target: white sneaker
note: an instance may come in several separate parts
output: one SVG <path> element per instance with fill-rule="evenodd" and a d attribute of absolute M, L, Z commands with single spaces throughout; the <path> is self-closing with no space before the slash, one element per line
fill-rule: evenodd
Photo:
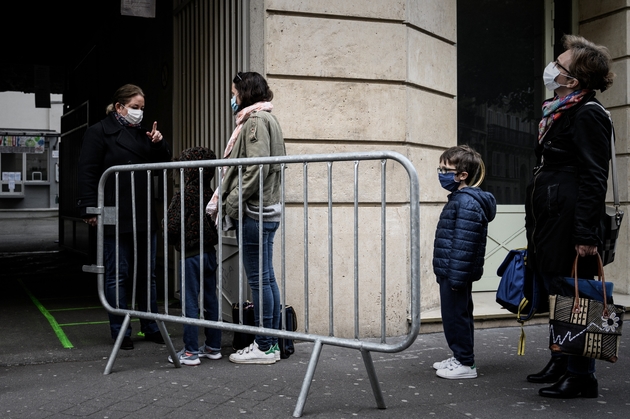
<path fill-rule="evenodd" d="M 257 343 L 255 342 L 245 348 L 237 351 L 237 352 L 230 355 L 229 360 L 234 363 L 245 364 L 272 364 L 276 362 L 275 353 L 272 348 L 265 352 L 261 351 L 258 347 Z"/>
<path fill-rule="evenodd" d="M 445 368 L 436 371 L 436 375 L 442 378 L 449 379 L 462 379 L 477 378 L 477 370 L 475 365 L 471 366 L 466 366 L 462 365 L 459 361 L 453 359 L 452 363 Z"/>
<path fill-rule="evenodd" d="M 199 348 L 199 356 L 200 358 L 205 357 L 212 360 L 218 360 L 222 358 L 222 355 L 220 351 L 214 351 L 212 350 L 204 344 L 203 346 Z"/>
<path fill-rule="evenodd" d="M 198 354 L 187 352 L 184 347 L 180 352 L 176 353 L 181 365 L 186 365 L 193 366 L 201 364 Z M 173 363 L 173 358 L 169 354 L 168 358 L 168 362 Z"/>
<path fill-rule="evenodd" d="M 456 358 L 452 357 L 442 361 L 436 362 L 433 364 L 433 368 L 436 370 L 447 368 L 455 359 Z"/>

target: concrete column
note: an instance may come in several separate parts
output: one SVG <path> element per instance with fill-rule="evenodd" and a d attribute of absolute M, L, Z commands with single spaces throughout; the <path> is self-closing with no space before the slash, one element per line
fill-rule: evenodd
<path fill-rule="evenodd" d="M 630 219 L 628 200 L 630 185 L 630 145 L 628 141 L 628 134 L 630 130 L 630 88 L 628 83 L 630 63 L 630 7 L 630 0 L 606 0 L 600 1 L 580 0 L 579 5 L 579 34 L 593 42 L 604 45 L 609 49 L 613 59 L 613 71 L 616 75 L 613 86 L 601 95 L 598 91 L 597 96 L 611 113 L 615 127 L 616 139 L 616 158 L 620 198 L 625 215 L 620 234 L 615 261 L 610 265 L 606 267 L 606 278 L 615 282 L 615 291 L 624 294 L 630 294 L 630 282 L 627 274 L 630 270 L 629 245 Z M 612 185 L 609 181 L 609 190 L 607 201 L 612 202 Z"/>
<path fill-rule="evenodd" d="M 281 123 L 289 154 L 324 153 L 375 150 L 394 150 L 408 157 L 416 166 L 421 180 L 421 247 L 422 251 L 421 284 L 423 309 L 440 304 L 431 264 L 434 230 L 445 198 L 435 174 L 439 156 L 444 149 L 457 144 L 456 61 L 456 0 L 343 0 L 298 1 L 294 0 L 252 0 L 252 8 L 252 68 L 264 73 L 274 93 L 274 112 Z M 391 165 L 387 167 L 388 185 L 387 282 L 388 318 L 395 327 L 387 330 L 392 335 L 405 333 L 409 282 L 407 254 L 409 250 L 408 207 L 400 203 L 409 198 L 402 168 Z M 333 167 L 335 199 L 346 200 L 334 207 L 334 262 L 336 334 L 350 336 L 353 326 L 346 310 L 352 310 L 353 260 L 353 212 L 349 194 L 342 195 L 342 191 L 351 190 L 352 172 L 350 165 L 339 165 Z M 314 165 L 309 170 L 309 199 L 315 203 L 310 209 L 309 275 L 311 306 L 327 307 L 328 275 L 326 167 Z M 364 205 L 360 212 L 361 223 L 359 231 L 362 247 L 359 259 L 362 307 L 362 336 L 379 334 L 380 274 L 380 209 Z M 287 238 L 287 300 L 299 310 L 303 307 L 303 243 L 302 168 L 291 168 L 288 173 Z M 377 164 L 364 164 L 361 169 L 361 201 L 366 204 L 378 202 L 380 186 Z M 311 330 L 324 333 L 328 325 L 327 310 L 322 313 L 311 311 Z"/>

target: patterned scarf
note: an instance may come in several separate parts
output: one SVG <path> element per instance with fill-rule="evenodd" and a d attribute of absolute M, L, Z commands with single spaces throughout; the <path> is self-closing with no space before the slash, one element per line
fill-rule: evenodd
<path fill-rule="evenodd" d="M 556 95 L 553 99 L 544 102 L 542 108 L 542 118 L 539 124 L 538 142 L 541 143 L 545 135 L 553 123 L 555 121 L 560 118 L 563 112 L 569 109 L 580 102 L 583 99 L 585 95 L 591 92 L 591 90 L 585 89 L 575 91 L 566 96 L 561 98 Z"/>
<path fill-rule="evenodd" d="M 236 116 L 236 126 L 227 144 L 223 157 L 224 159 L 229 158 L 230 155 L 244 123 L 247 121 L 253 112 L 262 111 L 271 112 L 274 106 L 269 102 L 258 102 L 239 111 Z M 218 187 L 214 192 L 214 193 L 206 208 L 206 213 L 210 215 L 216 222 L 216 217 L 218 210 Z M 224 166 L 222 169 L 222 179 L 224 179 L 228 166 Z"/>

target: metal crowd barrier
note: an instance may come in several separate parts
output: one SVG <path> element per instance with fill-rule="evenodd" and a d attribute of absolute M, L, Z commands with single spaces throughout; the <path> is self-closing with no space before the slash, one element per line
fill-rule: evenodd
<path fill-rule="evenodd" d="M 174 347 L 166 329 L 165 322 L 194 325 L 232 331 L 272 336 L 315 343 L 294 412 L 295 417 L 301 416 L 320 355 L 324 344 L 360 350 L 378 408 L 386 408 L 370 352 L 396 353 L 408 348 L 416 339 L 420 326 L 420 287 L 419 182 L 417 173 L 411 162 L 400 153 L 384 151 L 351 153 L 300 155 L 261 158 L 176 162 L 116 166 L 108 169 L 101 177 L 98 192 L 98 208 L 88 208 L 89 213 L 98 215 L 96 265 L 84 266 L 84 270 L 98 274 L 98 295 L 107 312 L 124 317 L 124 322 L 103 374 L 110 373 L 131 317 L 155 320 L 164 339 L 176 368 L 181 366 Z M 181 314 L 169 314 L 168 300 L 169 254 L 166 239 L 163 247 L 164 287 L 164 311 L 157 313 L 136 310 L 135 292 L 129 310 L 110 306 L 106 299 L 104 287 L 104 225 L 118 225 L 118 207 L 104 207 L 104 185 L 109 176 L 115 176 L 117 192 L 120 172 L 131 172 L 131 180 L 136 176 L 147 176 L 147 201 L 150 215 L 152 179 L 154 174 L 162 173 L 162 204 L 164 213 L 163 230 L 167 230 L 168 181 L 169 173 L 178 172 L 182 192 L 184 183 L 184 169 L 194 168 L 200 171 L 200 199 L 204 189 L 202 171 L 215 169 L 220 186 L 221 166 L 238 166 L 239 186 L 246 166 L 257 166 L 260 173 L 270 164 L 280 166 L 282 184 L 281 191 L 282 216 L 279 229 L 280 245 L 275 247 L 275 253 L 280 249 L 280 274 L 276 276 L 281 294 L 282 306 L 286 307 L 287 283 L 287 269 L 286 234 L 289 227 L 293 233 L 300 229 L 299 223 L 287 226 L 287 204 L 292 211 L 303 212 L 303 278 L 299 278 L 298 269 L 293 269 L 290 281 L 294 289 L 296 280 L 302 282 L 304 300 L 297 311 L 299 331 L 286 330 L 284 309 L 281 330 L 277 330 L 242 324 L 242 312 L 245 290 L 240 236 L 239 245 L 238 293 L 239 297 L 239 323 L 224 322 L 221 308 L 216 322 L 203 318 L 203 280 L 201 280 L 200 305 L 201 319 L 185 318 L 185 298 L 181 298 L 182 307 Z M 361 337 L 360 286 L 365 276 L 359 276 L 361 246 L 366 240 L 359 241 L 359 232 L 362 226 L 360 212 L 366 206 L 380 213 L 380 289 L 376 290 L 380 297 L 380 336 Z M 333 302 L 346 295 L 335 296 L 335 263 L 333 245 L 337 226 L 333 221 L 333 214 L 340 205 L 352 209 L 353 258 L 352 275 L 354 337 L 336 336 L 335 309 L 340 305 Z M 408 302 L 404 319 L 407 335 L 387 337 L 387 257 L 405 265 Z M 313 275 L 309 238 L 314 232 L 323 235 L 323 228 L 327 237 L 328 269 L 327 298 L 328 307 L 312 306 L 309 277 Z M 409 209 L 407 254 L 387 254 L 388 210 L 387 187 L 388 181 L 396 196 L 395 206 Z M 364 189 L 359 188 L 359 173 L 372 173 L 380 180 L 380 190 L 366 198 Z M 222 303 L 223 277 L 223 235 L 219 234 L 217 250 L 217 291 L 220 308 Z M 314 309 L 318 314 L 328 310 L 328 329 L 311 326 L 311 313 Z M 326 226 L 308 221 L 314 207 L 326 211 Z M 333 168 L 341 164 L 353 165 L 353 175 L 346 170 L 338 177 L 333 177 Z M 302 169 L 302 191 L 296 191 L 300 176 L 293 176 L 296 167 Z M 134 233 L 134 240 L 151 240 L 151 233 Z M 150 272 L 147 278 L 133 278 L 135 288 L 136 281 L 146 281 L 149 300 Z M 400 185 L 400 173 L 395 167 L 403 167 L 407 178 Z M 320 175 L 309 174 L 309 168 L 325 168 Z M 204 216 L 206 203 L 201 199 L 200 217 Z M 345 191 L 338 193 L 333 186 L 341 183 Z M 290 197 L 287 203 L 287 181 L 291 182 Z M 117 197 L 116 204 L 121 199 L 130 199 L 135 203 L 135 195 L 131 197 Z M 320 195 L 319 199 L 309 201 L 309 194 Z M 182 222 L 181 246 L 185 241 Z M 285 171 L 290 168 L 292 177 L 288 178 Z M 259 191 L 264 187 L 260 176 Z M 186 251 L 182 248 L 181 257 L 182 262 Z M 238 200 L 242 212 L 242 196 Z M 362 164 L 369 166 L 362 172 Z M 204 251 L 201 239 L 200 252 Z M 309 193 L 309 185 L 315 192 Z M 405 303 L 397 300 L 396 305 Z M 262 221 L 262 207 L 259 216 Z M 318 270 L 326 270 L 322 265 Z M 321 321 L 321 313 L 316 318 Z M 297 263 L 293 257 L 291 263 Z"/>

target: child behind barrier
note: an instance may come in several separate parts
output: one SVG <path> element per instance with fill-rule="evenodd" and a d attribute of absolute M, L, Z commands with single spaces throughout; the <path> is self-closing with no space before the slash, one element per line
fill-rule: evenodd
<path fill-rule="evenodd" d="M 204 319 L 217 321 L 219 308 L 216 290 L 216 270 L 217 266 L 215 248 L 218 241 L 217 232 L 213 222 L 208 222 L 204 213 L 203 224 L 203 258 L 200 254 L 200 199 L 199 167 L 184 169 L 185 184 L 181 186 L 184 196 L 184 247 L 181 243 L 181 198 L 180 191 L 174 194 L 167 212 L 168 243 L 174 245 L 177 250 L 185 253 L 185 262 L 179 266 L 180 289 L 182 293 L 182 304 L 185 308 L 185 317 L 198 319 L 200 315 L 199 303 L 201 264 L 203 264 L 204 304 Z M 183 329 L 184 348 L 177 354 L 182 365 L 199 365 L 201 356 L 214 360 L 221 359 L 221 329 L 205 328 L 205 342 L 200 348 L 198 342 L 198 327 L 184 324 Z M 216 159 L 215 153 L 203 147 L 194 147 L 182 151 L 179 161 L 209 160 Z M 209 185 L 215 171 L 211 168 L 203 168 L 203 209 L 214 192 Z M 169 355 L 168 362 L 174 362 Z"/>

